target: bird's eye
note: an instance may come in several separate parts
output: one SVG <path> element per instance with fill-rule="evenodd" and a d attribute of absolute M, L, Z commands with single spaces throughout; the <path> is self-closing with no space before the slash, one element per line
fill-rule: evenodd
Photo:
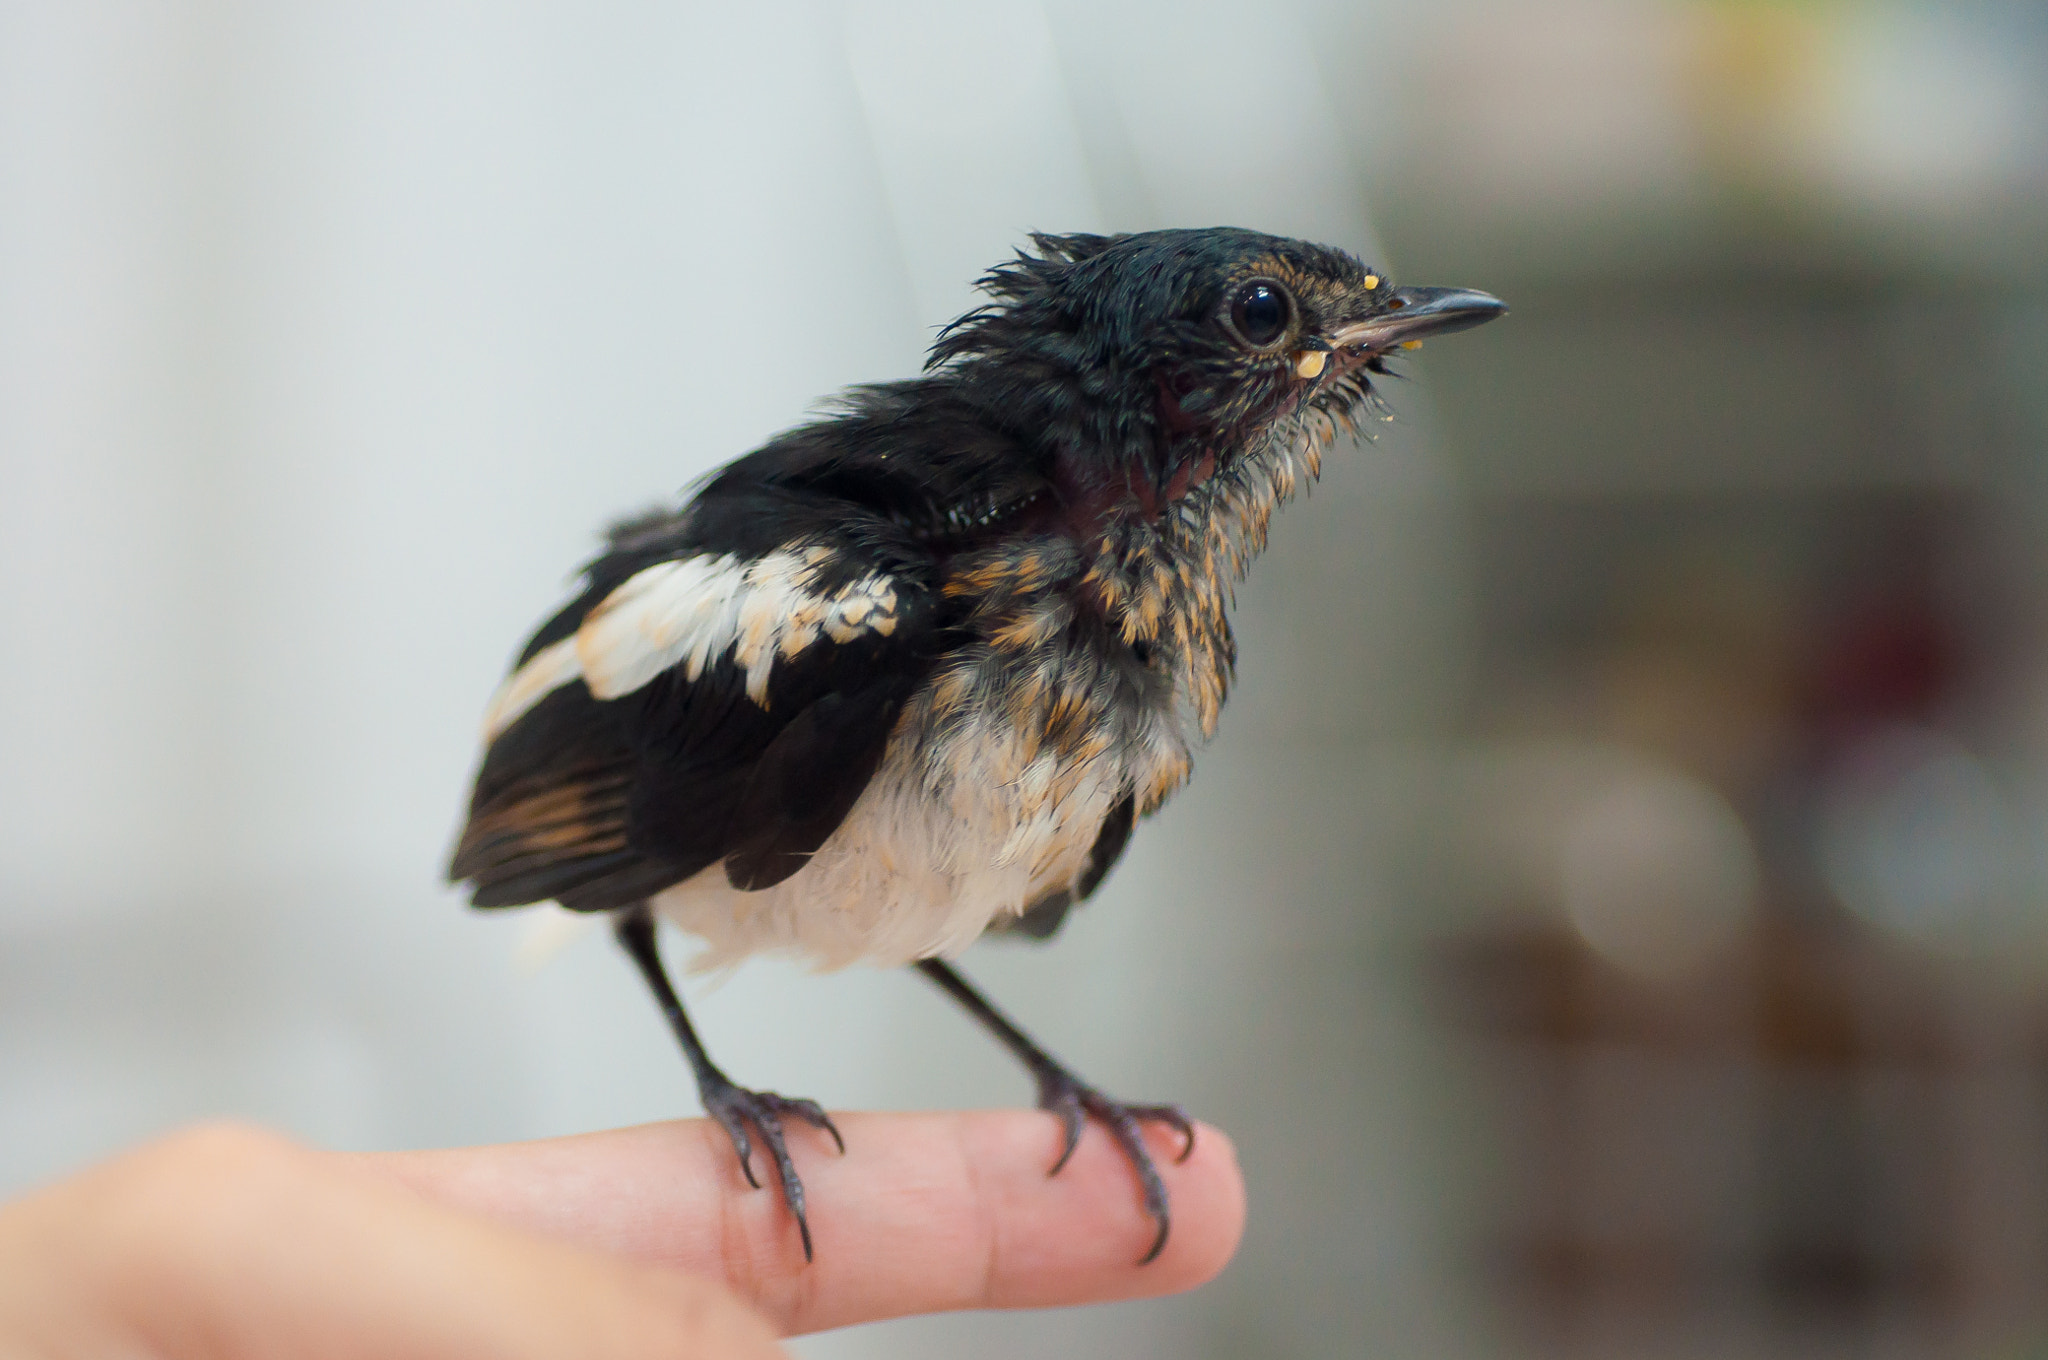
<path fill-rule="evenodd" d="M 1284 334 L 1289 320 L 1290 308 L 1288 297 L 1278 284 L 1268 281 L 1256 281 L 1244 286 L 1233 299 L 1229 313 L 1231 325 L 1246 342 L 1255 347 L 1262 348 L 1272 345 Z"/>

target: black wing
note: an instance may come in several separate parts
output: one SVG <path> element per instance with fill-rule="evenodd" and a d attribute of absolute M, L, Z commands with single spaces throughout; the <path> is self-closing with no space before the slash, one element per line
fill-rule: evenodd
<path fill-rule="evenodd" d="M 552 899 L 577 910 L 623 907 L 722 860 L 736 887 L 762 889 L 793 875 L 845 817 L 877 767 L 899 714 L 952 640 L 937 587 L 939 555 L 1001 531 L 1043 506 L 1052 492 L 1045 461 L 994 412 L 965 401 L 942 376 L 851 391 L 835 417 L 792 431 L 716 473 L 684 514 L 654 514 L 614 529 L 609 551 L 588 569 L 584 591 L 533 636 L 507 686 L 530 680 L 487 750 L 450 877 L 472 881 L 477 906 L 503 906 Z M 801 558 L 779 626 L 791 628 L 822 600 L 864 588 L 887 608 L 775 655 L 769 666 L 749 665 L 738 643 L 652 670 L 659 647 L 606 646 L 584 636 L 640 606 L 619 600 L 665 571 L 679 579 L 711 562 L 742 566 Z M 682 579 L 667 582 L 668 603 L 688 605 L 693 598 Z M 777 624 L 772 611 L 756 611 L 754 625 Z M 590 658 L 610 670 L 588 675 Z"/>
<path fill-rule="evenodd" d="M 928 557 L 890 523 L 763 488 L 679 515 L 645 519 L 616 529 L 611 551 L 591 566 L 583 593 L 536 634 L 507 685 L 543 692 L 497 732 L 485 755 L 449 877 L 471 881 L 476 906 L 508 906 L 553 899 L 575 910 L 604 910 L 631 904 L 724 859 L 731 882 L 744 889 L 766 888 L 796 872 L 837 827 L 873 775 L 902 707 L 930 672 L 938 647 Z M 647 609 L 731 620 L 724 642 L 710 625 L 697 631 L 710 642 L 635 683 L 635 672 L 663 659 L 653 643 L 631 625 L 600 632 L 626 607 L 618 603 L 649 581 Z M 765 561 L 781 564 L 771 608 L 718 594 Z M 780 529 L 779 557 L 731 551 L 735 523 Z M 857 600 L 836 616 L 818 612 L 836 598 Z M 749 654 L 742 624 L 757 630 Z M 809 619 L 808 641 L 791 637 Z"/>

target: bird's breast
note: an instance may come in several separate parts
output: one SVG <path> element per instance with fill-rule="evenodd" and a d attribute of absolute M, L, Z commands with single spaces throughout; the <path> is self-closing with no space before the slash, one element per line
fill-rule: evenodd
<path fill-rule="evenodd" d="M 1052 895 L 1079 893 L 1105 822 L 1126 796 L 1148 810 L 1166 797 L 1189 773 L 1189 748 L 1172 709 L 1144 702 L 1109 676 L 1097 651 L 1063 637 L 1027 650 L 975 644 L 952 656 L 904 709 L 879 768 L 843 822 L 797 874 L 762 891 L 737 891 L 717 865 L 655 897 L 656 910 L 707 944 L 695 967 L 718 967 L 759 952 L 791 952 L 827 968 L 860 961 L 891 966 L 960 950 L 992 925 L 1013 919 Z"/>
<path fill-rule="evenodd" d="M 1130 769 L 1141 809 L 1151 809 L 1186 776 L 1189 745 L 1212 731 L 1231 665 L 1225 585 L 1210 574 L 1210 564 L 1160 551 L 1161 543 L 1134 543 L 1115 529 L 1088 543 L 1053 535 L 1001 544 L 954 561 L 941 589 L 957 608 L 968 643 L 943 660 L 928 691 L 931 720 L 943 729 L 969 723 L 1020 735 L 1022 745 L 1002 749 L 1080 767 L 1108 759 Z"/>
<path fill-rule="evenodd" d="M 1177 567 L 1165 573 L 1131 558 L 1104 576 L 1089 552 L 1065 537 L 1021 538 L 951 559 L 939 588 L 952 605 L 957 643 L 897 719 L 880 767 L 844 821 L 800 872 L 763 892 L 737 892 L 716 867 L 656 897 L 661 912 L 708 943 L 698 965 L 714 967 L 763 950 L 793 952 L 828 967 L 858 961 L 892 964 L 961 949 L 992 924 L 1014 918 L 1053 894 L 1078 893 L 1104 822 L 1126 797 L 1140 813 L 1153 810 L 1187 779 L 1202 727 L 1202 696 L 1221 704 L 1214 624 L 1199 623 L 1210 595 L 1185 587 Z"/>

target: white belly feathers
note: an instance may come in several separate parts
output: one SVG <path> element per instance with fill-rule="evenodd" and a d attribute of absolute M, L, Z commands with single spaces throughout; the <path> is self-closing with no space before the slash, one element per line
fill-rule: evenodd
<path fill-rule="evenodd" d="M 1186 749 L 1164 716 L 1150 722 L 1144 740 L 1087 753 L 1057 753 L 993 708 L 973 711 L 963 723 L 939 724 L 929 718 L 929 691 L 906 711 L 881 767 L 846 819 L 804 868 L 778 885 L 754 893 L 735 890 L 717 865 L 654 897 L 658 913 L 708 944 L 690 967 L 713 970 L 760 952 L 796 954 L 827 970 L 858 962 L 889 966 L 962 951 L 991 925 L 1020 913 L 1047 894 L 1077 886 L 1108 812 L 1130 789 L 1147 787 L 1186 765 Z"/>
<path fill-rule="evenodd" d="M 652 899 L 657 912 L 708 945 L 691 963 L 692 970 L 716 969 L 761 952 L 797 955 L 826 970 L 858 962 L 889 966 L 962 950 L 991 924 L 1080 877 L 1103 821 L 1121 792 L 1110 770 L 1076 772 L 1062 798 L 1034 798 L 1022 784 L 956 779 L 946 791 L 931 790 L 928 764 L 900 740 L 846 819 L 799 873 L 765 890 L 744 893 L 732 887 L 717 864 Z M 990 751 L 941 755 L 940 764 L 980 764 Z"/>

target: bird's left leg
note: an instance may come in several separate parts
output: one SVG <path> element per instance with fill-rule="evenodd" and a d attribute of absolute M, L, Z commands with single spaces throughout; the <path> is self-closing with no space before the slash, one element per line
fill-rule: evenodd
<path fill-rule="evenodd" d="M 691 1064 L 705 1110 L 725 1129 L 738 1155 L 744 1176 L 752 1187 L 759 1188 L 751 1163 L 752 1144 L 745 1125 L 751 1123 L 758 1131 L 780 1180 L 783 1196 L 798 1225 L 805 1260 L 813 1259 L 813 1247 L 805 1206 L 805 1192 L 785 1143 L 782 1120 L 791 1115 L 830 1134 L 842 1155 L 846 1147 L 836 1127 L 817 1102 L 737 1086 L 711 1061 L 664 969 L 659 953 L 655 918 L 644 903 L 624 910 L 615 923 L 616 937 L 640 969 Z"/>
<path fill-rule="evenodd" d="M 1185 1161 L 1194 1148 L 1194 1127 L 1179 1106 L 1126 1104 L 1112 1099 L 1079 1078 L 1025 1034 L 952 967 L 939 959 L 918 961 L 916 967 L 963 1006 L 1021 1060 L 1037 1082 L 1040 1107 L 1058 1115 L 1063 1124 L 1064 1148 L 1048 1174 L 1056 1175 L 1075 1152 L 1087 1115 L 1093 1115 L 1107 1127 L 1138 1173 L 1142 1185 L 1145 1209 L 1158 1225 L 1157 1236 L 1139 1264 L 1146 1264 L 1158 1256 L 1167 1241 L 1170 1225 L 1168 1192 L 1141 1134 L 1143 1121 L 1162 1121 L 1182 1135 L 1185 1144 L 1177 1160 Z"/>

